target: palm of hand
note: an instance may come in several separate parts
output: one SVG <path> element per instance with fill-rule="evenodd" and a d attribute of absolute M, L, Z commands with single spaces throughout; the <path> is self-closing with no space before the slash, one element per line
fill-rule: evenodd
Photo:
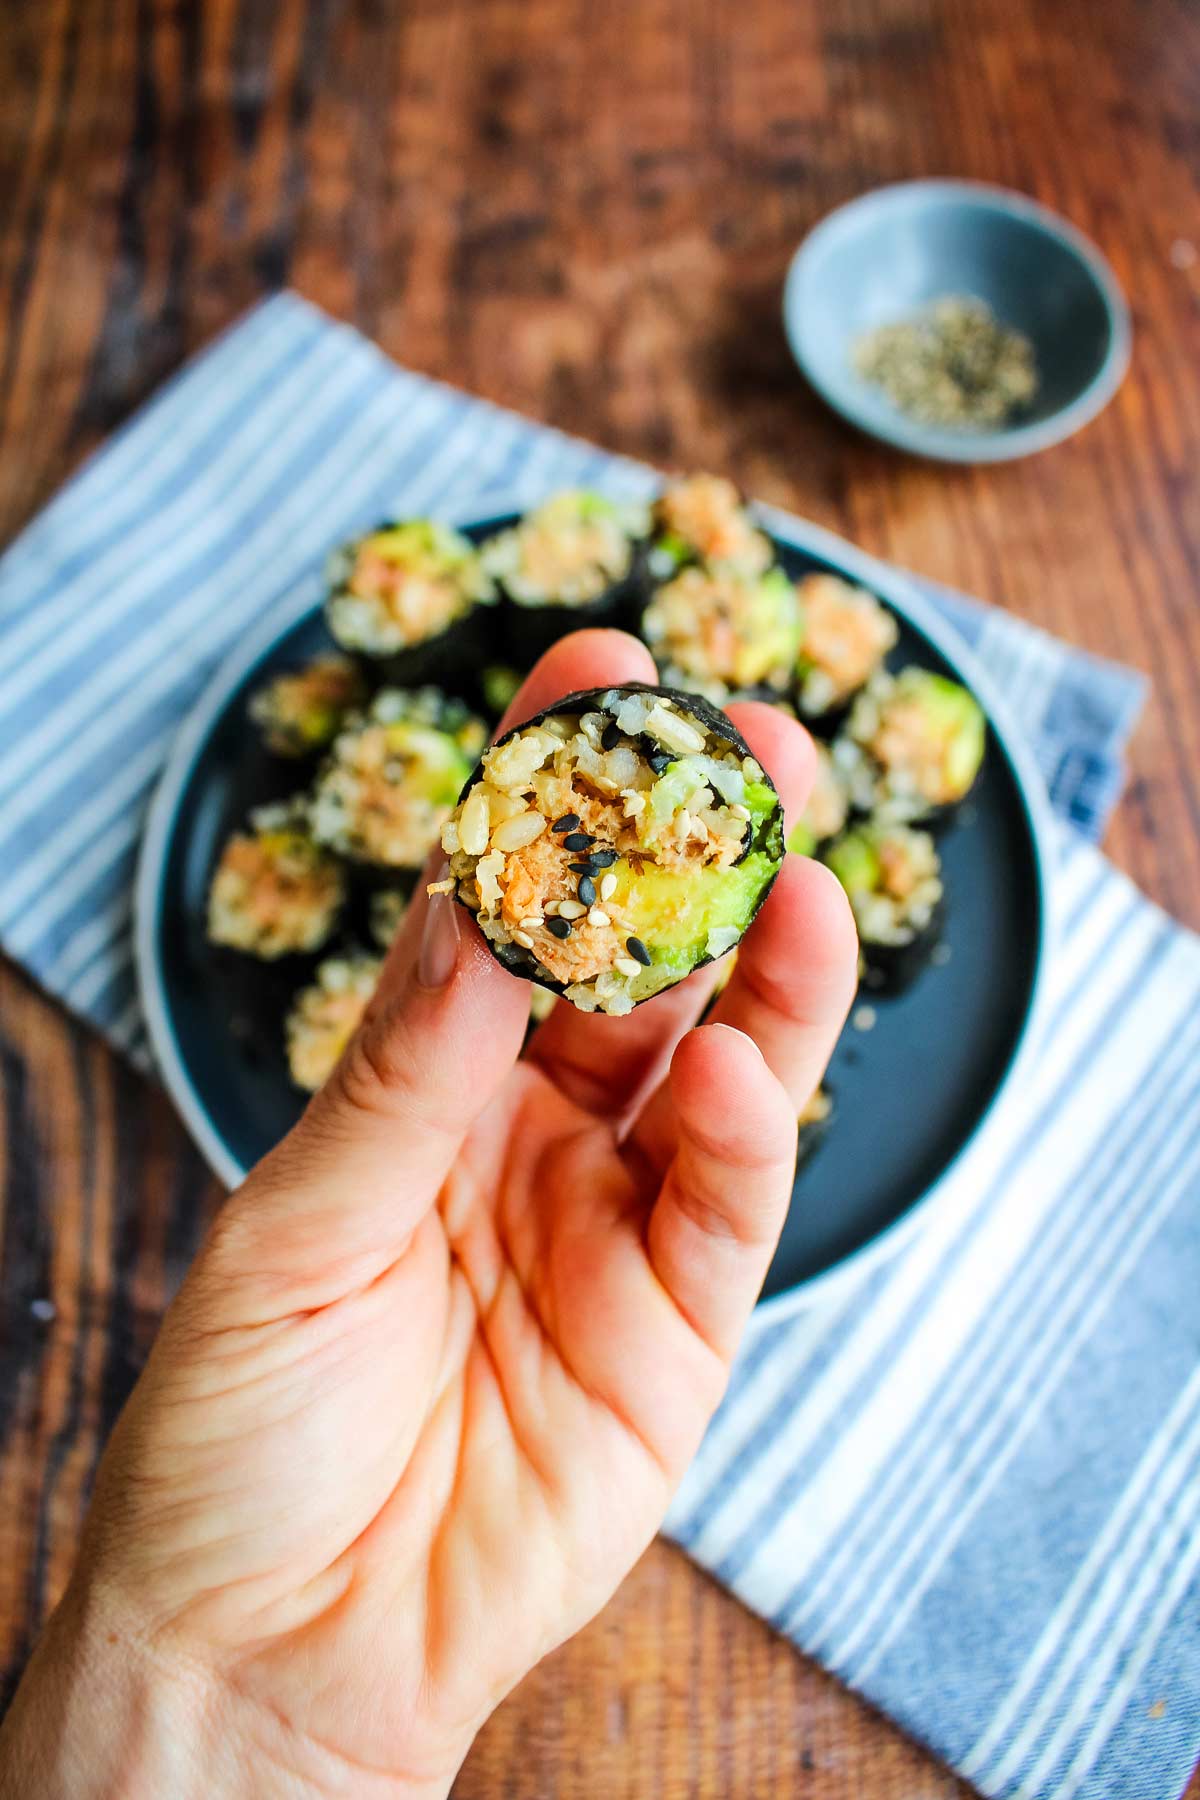
<path fill-rule="evenodd" d="M 197 1334 L 187 1296 L 118 1434 L 122 1499 L 105 1520 L 105 1562 L 128 1561 L 127 1579 L 156 1628 L 210 1645 L 225 1674 L 313 1742 L 365 1768 L 416 1775 L 443 1767 L 528 1666 L 595 1612 L 649 1540 L 725 1383 L 726 1359 L 691 1327 L 656 1275 L 646 1253 L 646 1222 L 660 1179 L 639 1150 L 619 1151 L 614 1128 L 563 1096 L 539 1069 L 520 1063 L 472 1131 L 439 1199 L 399 1256 L 302 1306 L 282 1287 L 270 1308 L 248 1307 L 222 1265 L 222 1233 L 193 1276 L 205 1323 Z M 212 1330 L 213 1299 L 223 1288 L 219 1329 Z M 157 1497 L 169 1488 L 172 1508 L 164 1521 Z"/>

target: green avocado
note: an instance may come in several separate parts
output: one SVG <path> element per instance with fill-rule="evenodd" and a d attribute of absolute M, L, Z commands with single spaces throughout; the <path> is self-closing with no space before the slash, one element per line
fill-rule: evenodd
<path fill-rule="evenodd" d="M 850 832 L 835 842 L 825 853 L 824 860 L 849 895 L 873 892 L 879 885 L 881 874 L 879 858 L 873 845 L 863 833 Z"/>
<path fill-rule="evenodd" d="M 702 877 L 648 863 L 636 875 L 627 861 L 618 865 L 613 901 L 652 960 L 636 987 L 639 999 L 674 983 L 699 965 L 727 952 L 747 930 L 784 857 L 782 815 L 776 791 L 764 782 L 747 781 L 744 802 L 751 815 L 752 850 L 730 868 L 706 871 Z"/>
<path fill-rule="evenodd" d="M 387 729 L 388 750 L 405 760 L 412 789 L 437 805 L 453 806 L 472 769 L 472 763 L 463 753 L 455 739 L 442 731 L 406 719 L 388 724 Z"/>

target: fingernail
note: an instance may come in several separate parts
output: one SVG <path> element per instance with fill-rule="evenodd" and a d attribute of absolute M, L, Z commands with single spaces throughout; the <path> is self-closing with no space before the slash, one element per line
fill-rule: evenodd
<path fill-rule="evenodd" d="M 459 944 L 459 928 L 456 903 L 447 895 L 433 895 L 428 904 L 417 968 L 417 978 L 420 985 L 429 990 L 441 989 L 450 980 L 456 966 Z"/>

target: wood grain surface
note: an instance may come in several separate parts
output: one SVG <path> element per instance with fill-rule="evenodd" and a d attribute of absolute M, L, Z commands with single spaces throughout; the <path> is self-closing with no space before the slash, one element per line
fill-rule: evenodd
<path fill-rule="evenodd" d="M 86 453 L 194 349 L 262 293 L 286 282 L 366 330 L 402 361 L 610 446 L 658 462 L 713 466 L 891 559 L 972 591 L 1150 676 L 1154 685 L 1108 850 L 1166 908 L 1200 925 L 1200 10 L 1177 0 L 304 0 L 4 0 L 0 24 L 0 538 L 15 532 Z M 3 1346 L 0 1367 L 0 1659 L 13 1679 L 68 1569 L 96 1456 L 218 1194 L 164 1100 L 7 967 L 0 974 Z M 1107 414 L 1070 444 L 1014 467 L 949 471 L 902 459 L 844 430 L 802 386 L 787 357 L 778 318 L 780 280 L 794 245 L 827 208 L 881 181 L 951 172 L 1012 184 L 1061 209 L 1100 242 L 1133 300 L 1134 369 Z M 457 1787 L 461 1796 L 860 1796 L 864 1800 L 944 1800 L 968 1790 L 664 1546 L 654 1547 L 594 1627 L 537 1670 L 484 1731 Z"/>

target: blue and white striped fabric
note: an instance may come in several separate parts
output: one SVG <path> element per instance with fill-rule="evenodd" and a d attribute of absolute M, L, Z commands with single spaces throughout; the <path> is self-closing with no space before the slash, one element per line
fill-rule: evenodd
<path fill-rule="evenodd" d="M 798 1315 L 768 1310 L 753 1324 L 727 1399 L 671 1512 L 670 1533 L 750 1604 L 994 1796 L 1168 1800 L 1182 1789 L 1200 1741 L 1200 945 L 1143 899 L 1090 848 L 1120 787 L 1122 746 L 1142 699 L 1139 680 L 958 596 L 926 589 L 1003 684 L 1034 746 L 1064 826 L 1056 895 L 1064 923 L 1039 1066 L 968 1170 L 969 1182 L 898 1259 L 851 1292 Z M 486 511 L 490 496 L 534 495 L 570 481 L 643 492 L 650 472 L 396 368 L 372 346 L 289 295 L 266 303 L 191 365 L 66 488 L 0 561 L 0 944 L 129 1054 L 145 1054 L 130 955 L 130 889 L 141 817 L 175 729 L 220 660 L 253 621 L 317 575 L 328 543 L 391 510 Z"/>

